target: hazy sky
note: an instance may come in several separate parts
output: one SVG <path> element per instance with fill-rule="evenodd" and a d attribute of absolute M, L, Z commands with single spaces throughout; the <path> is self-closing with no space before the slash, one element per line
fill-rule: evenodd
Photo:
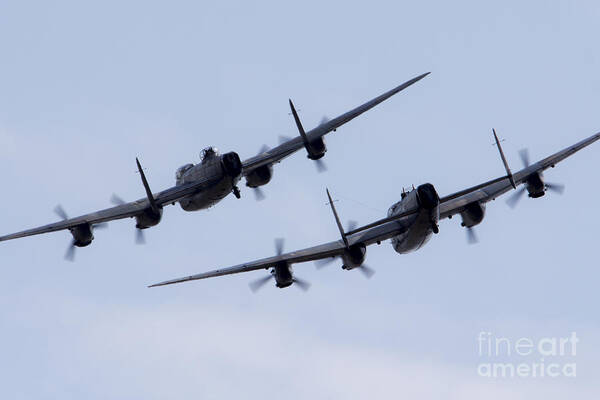
<path fill-rule="evenodd" d="M 367 264 L 378 271 L 371 280 L 334 264 L 318 272 L 312 263 L 296 265 L 297 275 L 313 283 L 309 292 L 268 286 L 255 295 L 246 286 L 262 272 L 147 290 L 147 284 L 274 254 L 273 238 L 285 236 L 287 250 L 307 247 L 339 237 L 325 197 L 325 186 L 331 190 L 342 218 L 366 223 L 382 217 L 406 185 L 433 182 L 441 196 L 504 174 L 490 130 L 496 127 L 513 170 L 520 168 L 517 150 L 527 146 L 534 161 L 598 131 L 600 6 L 597 1 L 409 2 L 291 2 L 21 1 L 0 3 L 0 165 L 3 187 L 0 227 L 4 234 L 57 220 L 51 209 L 59 202 L 71 216 L 106 207 L 113 192 L 130 201 L 144 196 L 134 160 L 139 155 L 154 191 L 172 186 L 176 167 L 197 160 L 199 151 L 208 144 L 250 158 L 265 144 L 276 145 L 278 135 L 297 135 L 286 99 L 293 98 L 306 128 L 316 125 L 323 115 L 335 116 L 425 71 L 433 74 L 327 137 L 327 172 L 320 175 L 301 151 L 277 166 L 263 202 L 256 202 L 250 190 L 242 186 L 242 200 L 230 196 L 210 211 L 187 213 L 177 207 L 166 207 L 162 223 L 146 232 L 147 246 L 134 245 L 134 220 L 114 221 L 88 248 L 78 249 L 74 264 L 63 259 L 71 235 L 64 232 L 0 243 L 3 276 L 0 280 L 0 386 L 5 399 L 249 398 L 274 399 L 394 399 L 599 398 L 600 335 L 597 252 L 598 143 L 547 172 L 547 181 L 567 184 L 565 194 L 524 200 L 512 211 L 502 199 L 489 203 L 485 220 L 477 229 L 480 243 L 469 246 L 459 218 L 441 222 L 440 231 L 423 250 L 398 256 L 387 242 L 367 249 Z M 512 338 L 562 337 L 578 332 L 577 377 L 492 379 L 477 376 L 479 331 Z"/>

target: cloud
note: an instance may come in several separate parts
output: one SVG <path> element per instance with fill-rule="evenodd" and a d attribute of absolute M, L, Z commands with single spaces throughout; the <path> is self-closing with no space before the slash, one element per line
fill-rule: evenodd
<path fill-rule="evenodd" d="M 130 306 L 101 307 L 62 296 L 48 297 L 59 312 L 48 314 L 47 320 L 29 321 L 31 330 L 45 330 L 48 349 L 45 368 L 42 375 L 46 395 L 59 395 L 63 398 L 174 398 L 230 398 L 347 399 L 417 397 L 424 399 L 474 399 L 535 398 L 557 399 L 576 394 L 582 399 L 595 392 L 583 380 L 489 380 L 477 376 L 476 365 L 432 355 L 420 356 L 411 351 L 409 341 L 404 342 L 405 348 L 387 349 L 376 343 L 352 343 L 298 328 L 293 314 L 266 309 L 250 313 L 230 306 L 208 305 L 204 307 L 181 304 L 166 304 L 155 308 Z M 385 329 L 385 311 L 374 321 L 363 329 Z M 360 329 L 344 326 L 343 329 Z"/>

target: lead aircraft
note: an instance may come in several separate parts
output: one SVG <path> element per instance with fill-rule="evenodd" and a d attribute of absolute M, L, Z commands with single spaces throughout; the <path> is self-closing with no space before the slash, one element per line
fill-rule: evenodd
<path fill-rule="evenodd" d="M 222 155 L 214 148 L 208 147 L 201 152 L 201 162 L 197 164 L 187 164 L 179 168 L 176 173 L 176 185 L 170 188 L 157 193 L 152 192 L 140 163 L 136 157 L 137 166 L 147 197 L 127 203 L 114 194 L 111 200 L 116 206 L 70 219 L 60 205 L 54 209 L 62 221 L 0 237 L 2 241 L 68 229 L 73 237 L 72 242 L 67 251 L 66 258 L 72 261 L 75 247 L 83 247 L 88 245 L 94 240 L 93 229 L 105 226 L 106 222 L 129 217 L 136 218 L 136 237 L 138 243 L 144 243 L 143 230 L 156 225 L 161 221 L 164 205 L 179 203 L 184 211 L 195 211 L 208 208 L 219 202 L 231 193 L 240 199 L 240 191 L 237 184 L 244 177 L 247 186 L 256 190 L 257 199 L 263 198 L 260 188 L 271 180 L 273 173 L 273 165 L 301 149 L 306 149 L 308 158 L 317 162 L 318 169 L 323 171 L 324 165 L 321 159 L 327 150 L 324 141 L 324 136 L 430 74 L 424 73 L 341 115 L 331 120 L 323 120 L 320 125 L 307 132 L 303 128 L 291 99 L 289 103 L 300 136 L 285 141 L 273 149 L 263 148 L 259 154 L 242 162 L 236 152 L 229 152 Z"/>
<path fill-rule="evenodd" d="M 418 250 L 435 234 L 439 232 L 438 221 L 460 214 L 462 218 L 462 226 L 466 228 L 471 242 L 475 239 L 472 228 L 483 221 L 486 203 L 514 189 L 516 191 L 506 202 L 513 207 L 526 191 L 531 199 L 544 196 L 547 190 L 562 192 L 562 185 L 548 183 L 544 181 L 543 172 L 576 152 L 600 139 L 600 133 L 595 134 L 550 156 L 530 165 L 528 153 L 523 149 L 520 154 L 525 168 L 513 174 L 510 169 L 495 131 L 492 132 L 506 171 L 506 175 L 440 198 L 435 188 L 430 182 L 423 184 L 408 192 L 402 191 L 401 199 L 389 208 L 387 217 L 359 228 L 353 227 L 344 230 L 328 190 L 327 195 L 341 238 L 335 241 L 304 249 L 283 254 L 283 243 L 281 239 L 276 240 L 276 256 L 254 261 L 231 267 L 211 271 L 155 284 L 149 287 L 160 286 L 263 269 L 270 270 L 270 274 L 249 284 L 252 290 L 256 290 L 273 278 L 278 288 L 285 288 L 295 283 L 302 289 L 307 289 L 309 284 L 293 275 L 292 264 L 316 260 L 318 267 L 340 258 L 344 270 L 360 269 L 368 278 L 375 272 L 364 264 L 367 246 L 390 239 L 395 252 L 403 254 Z"/>

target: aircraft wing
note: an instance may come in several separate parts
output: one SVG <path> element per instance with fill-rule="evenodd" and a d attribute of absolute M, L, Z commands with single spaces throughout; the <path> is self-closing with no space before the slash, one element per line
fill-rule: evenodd
<path fill-rule="evenodd" d="M 238 265 L 180 278 L 166 281 L 148 286 L 150 287 L 163 286 L 178 283 L 240 273 L 247 272 L 274 267 L 277 263 L 284 262 L 291 264 L 299 263 L 334 257 L 341 255 L 346 248 L 343 240 L 338 240 L 312 247 L 246 263 Z M 405 226 L 397 221 L 389 221 L 370 229 L 354 234 L 349 234 L 347 238 L 349 245 L 360 243 L 367 245 L 380 242 L 402 233 L 406 230 Z M 415 214 L 419 210 L 414 210 L 401 214 L 404 216 Z"/>
<path fill-rule="evenodd" d="M 331 257 L 341 254 L 344 248 L 344 244 L 340 241 L 335 241 L 309 248 L 262 259 L 243 264 L 238 265 L 180 278 L 166 281 L 148 286 L 151 287 L 162 286 L 189 281 L 198 280 L 221 276 L 253 271 L 273 267 L 280 262 L 297 263 Z"/>
<path fill-rule="evenodd" d="M 73 218 L 69 218 L 58 222 L 19 232 L 2 236 L 0 236 L 0 241 L 4 241 L 14 239 L 73 228 L 79 225 L 86 223 L 92 225 L 125 218 L 130 217 L 134 217 L 144 212 L 150 205 L 148 198 L 143 198 L 138 200 L 126 203 Z M 202 190 L 213 183 L 213 179 L 204 179 L 187 184 L 173 187 L 152 195 L 159 208 L 174 202 L 181 198 Z"/>
<path fill-rule="evenodd" d="M 440 219 L 448 217 L 461 212 L 468 203 L 479 202 L 485 203 L 513 189 L 510 176 L 504 176 L 455 193 L 440 199 Z M 542 172 L 570 156 L 600 139 L 600 132 L 583 140 L 537 162 L 515 173 L 512 178 L 516 186 L 525 183 L 530 174 Z"/>
<path fill-rule="evenodd" d="M 306 133 L 308 142 L 322 137 L 328 133 L 335 130 L 344 124 L 348 122 L 399 92 L 420 80 L 429 74 L 429 72 L 418 76 L 394 88 L 371 100 L 333 119 L 323 123 Z M 247 175 L 255 169 L 265 165 L 276 163 L 280 161 L 304 147 L 304 142 L 302 138 L 298 136 L 283 143 L 276 147 L 248 159 L 243 162 L 243 174 Z"/>

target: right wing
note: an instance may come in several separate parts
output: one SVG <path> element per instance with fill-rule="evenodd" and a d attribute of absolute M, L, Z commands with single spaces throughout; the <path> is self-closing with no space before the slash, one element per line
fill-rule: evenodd
<path fill-rule="evenodd" d="M 429 74 L 429 72 L 418 76 L 394 88 L 371 100 L 333 119 L 323 123 L 305 134 L 309 142 L 319 138 L 336 129 L 360 115 L 420 80 Z M 299 136 L 285 142 L 278 146 L 248 159 L 243 162 L 243 176 L 250 174 L 254 170 L 262 166 L 279 162 L 304 147 L 304 140 Z"/>
<path fill-rule="evenodd" d="M 600 132 L 595 134 L 522 169 L 511 176 L 506 176 L 495 179 L 455 193 L 441 198 L 440 201 L 440 219 L 446 218 L 459 213 L 464 210 L 465 205 L 476 202 L 485 203 L 496 198 L 513 189 L 511 178 L 516 186 L 526 183 L 528 177 L 536 173 L 541 173 L 547 169 L 554 166 L 568 157 L 599 140 L 600 140 Z"/>

